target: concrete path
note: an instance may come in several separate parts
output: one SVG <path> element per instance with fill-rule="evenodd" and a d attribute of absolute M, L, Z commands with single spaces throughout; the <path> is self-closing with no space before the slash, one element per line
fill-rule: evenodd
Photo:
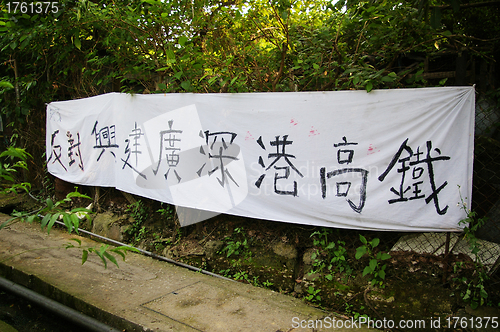
<path fill-rule="evenodd" d="M 82 249 L 64 249 L 65 244 L 72 242 L 71 237 L 82 240 L 82 248 L 97 245 L 94 241 L 69 234 L 54 228 L 49 235 L 36 224 L 18 223 L 0 230 L 0 276 L 10 280 L 66 305 L 121 331 L 267 331 L 271 332 L 310 331 L 369 331 L 365 328 L 351 328 L 352 320 L 336 322 L 342 318 L 309 306 L 297 299 L 268 290 L 203 274 L 137 254 L 129 253 L 125 262 L 118 260 L 120 269 L 110 262 L 106 270 L 101 260 L 93 254 L 82 267 L 81 260 Z M 0 214 L 0 223 L 7 220 L 8 216 Z M 343 326 L 350 328 L 334 328 Z"/>

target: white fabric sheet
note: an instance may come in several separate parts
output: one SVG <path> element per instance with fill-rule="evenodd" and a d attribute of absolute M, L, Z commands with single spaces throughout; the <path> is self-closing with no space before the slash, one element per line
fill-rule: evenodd
<path fill-rule="evenodd" d="M 224 213 L 255 218 L 303 224 L 345 228 L 400 231 L 460 231 L 459 221 L 467 216 L 459 204 L 461 194 L 466 204 L 470 204 L 472 184 L 474 109 L 474 89 L 470 87 L 433 88 L 361 91 L 281 93 L 132 95 L 113 93 L 77 100 L 53 102 L 47 106 L 47 165 L 50 173 L 68 182 L 85 185 L 115 187 L 120 190 L 182 207 L 214 212 L 209 214 L 188 214 L 190 218 L 181 220 L 183 225 L 194 223 L 218 213 Z"/>

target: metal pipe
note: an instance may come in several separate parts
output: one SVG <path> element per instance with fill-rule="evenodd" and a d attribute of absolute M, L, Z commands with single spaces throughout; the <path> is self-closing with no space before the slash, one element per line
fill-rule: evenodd
<path fill-rule="evenodd" d="M 78 232 L 92 236 L 117 246 L 124 246 L 129 247 L 135 249 L 145 255 L 153 258 L 173 264 L 179 266 L 186 268 L 193 271 L 198 272 L 215 277 L 225 280 L 235 282 L 235 280 L 225 277 L 203 269 L 199 268 L 180 262 L 173 260 L 163 256 L 157 255 L 151 252 L 138 248 L 132 246 L 94 233 L 78 228 Z M 54 222 L 62 226 L 67 227 L 63 222 L 57 221 Z M 40 201 L 31 194 L 31 192 L 28 192 L 29 196 L 35 200 Z M 39 214 L 42 219 L 43 215 Z"/>
<path fill-rule="evenodd" d="M 199 268 L 180 262 L 173 260 L 163 256 L 158 255 L 148 251 L 138 248 L 132 246 L 97 234 L 78 228 L 78 232 L 88 235 L 118 246 L 124 246 L 132 248 L 147 256 L 163 261 L 179 266 L 186 268 L 193 271 L 202 273 L 208 275 L 226 280 L 235 282 L 235 280 L 231 279 L 225 277 L 203 269 Z M 54 223 L 56 223 L 62 226 L 66 227 L 65 223 L 58 221 Z"/>
<path fill-rule="evenodd" d="M 115 332 L 120 332 L 120 331 L 96 320 L 62 304 L 15 283 L 0 276 L 0 287 L 7 291 L 23 298 L 30 302 L 34 303 L 39 306 L 56 314 L 67 320 L 79 325 L 91 331 L 100 332 L 106 331 Z"/>

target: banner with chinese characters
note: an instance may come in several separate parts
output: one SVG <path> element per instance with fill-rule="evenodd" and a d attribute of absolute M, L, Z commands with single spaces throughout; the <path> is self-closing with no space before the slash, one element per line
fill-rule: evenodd
<path fill-rule="evenodd" d="M 191 224 L 220 213 L 293 223 L 344 228 L 401 231 L 452 231 L 460 229 L 459 221 L 467 216 L 459 204 L 461 197 L 469 207 L 472 188 L 474 109 L 475 97 L 473 87 L 432 88 L 361 91 L 212 94 L 174 94 L 134 95 L 113 93 L 77 100 L 53 102 L 47 106 L 46 152 L 48 169 L 51 174 L 71 183 L 92 186 L 111 186 L 123 191 L 175 205 L 181 218 L 181 225 Z"/>

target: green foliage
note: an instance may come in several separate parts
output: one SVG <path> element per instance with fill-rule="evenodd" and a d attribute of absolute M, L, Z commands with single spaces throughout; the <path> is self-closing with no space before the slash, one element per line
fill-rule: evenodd
<path fill-rule="evenodd" d="M 132 247 L 126 246 L 121 246 L 110 248 L 109 245 L 102 244 L 99 248 L 95 247 L 90 247 L 86 249 L 83 249 L 82 262 L 82 266 L 86 262 L 89 253 L 93 253 L 97 255 L 102 261 L 106 269 L 108 260 L 114 264 L 119 268 L 118 262 L 114 256 L 109 252 L 119 255 L 125 261 L 126 254 L 130 251 L 135 252 L 139 252 L 138 250 Z"/>
<path fill-rule="evenodd" d="M 62 220 L 69 233 L 74 232 L 78 234 L 78 228 L 81 219 L 86 218 L 90 221 L 90 215 L 93 211 L 83 208 L 75 208 L 68 211 L 63 207 L 71 202 L 73 198 L 81 198 L 90 199 L 90 197 L 80 193 L 76 189 L 74 192 L 68 193 L 64 199 L 56 202 L 54 202 L 49 198 L 46 199 L 42 208 L 32 212 L 20 212 L 14 211 L 12 215 L 13 217 L 0 225 L 0 230 L 14 223 L 19 221 L 31 223 L 36 222 L 40 222 L 42 230 L 45 229 L 49 235 L 51 230 L 58 220 Z M 77 248 L 82 250 L 82 265 L 87 261 L 89 253 L 96 254 L 103 262 L 106 269 L 108 260 L 119 267 L 116 259 L 111 253 L 117 254 L 124 259 L 127 252 L 130 251 L 138 252 L 137 249 L 125 246 L 111 248 L 107 245 L 102 244 L 98 249 L 97 246 L 82 248 L 80 239 L 73 238 L 63 247 L 66 249 Z"/>
<path fill-rule="evenodd" d="M 243 228 L 235 228 L 233 235 L 225 238 L 225 246 L 217 253 L 222 254 L 226 253 L 227 258 L 234 254 L 236 256 L 243 255 L 248 258 L 251 257 L 251 253 L 249 250 L 250 247 L 248 239 L 247 239 Z"/>
<path fill-rule="evenodd" d="M 464 301 L 470 304 L 473 309 L 476 309 L 479 305 L 483 305 L 487 302 L 488 294 L 486 290 L 486 283 L 489 279 L 486 269 L 481 260 L 479 253 L 481 246 L 478 239 L 475 234 L 480 227 L 486 222 L 487 218 L 478 218 L 476 212 L 469 209 L 460 192 L 460 185 L 459 187 L 460 199 L 459 205 L 466 213 L 467 217 L 459 222 L 459 225 L 464 225 L 464 239 L 468 242 L 471 253 L 474 257 L 474 271 L 473 276 L 469 280 L 465 277 L 459 277 L 454 280 L 466 285 L 467 285 L 466 290 L 461 293 L 461 296 Z"/>
<path fill-rule="evenodd" d="M 167 204 L 161 203 L 162 208 L 157 210 L 156 212 L 160 213 L 166 220 L 171 221 L 175 221 L 176 217 L 176 213 L 175 206 L 168 204 Z"/>
<path fill-rule="evenodd" d="M 345 313 L 349 316 L 353 317 L 355 321 L 362 317 L 366 319 L 367 321 L 369 318 L 370 317 L 366 314 L 361 314 L 353 309 L 354 305 L 347 303 L 345 305 Z M 359 310 L 364 310 L 365 308 L 364 306 L 360 306 Z"/>
<path fill-rule="evenodd" d="M 457 0 L 379 1 L 315 1 L 303 0 L 281 1 L 194 1 L 190 0 L 150 1 L 133 0 L 126 2 L 94 1 L 60 1 L 57 12 L 34 14 L 9 11 L 4 1 L 0 5 L 0 57 L 3 62 L 0 68 L 0 110 L 8 137 L 17 132 L 20 136 L 18 147 L 26 147 L 36 160 L 42 159 L 44 141 L 37 137 L 44 127 L 45 104 L 55 100 L 81 98 L 109 92 L 143 93 L 309 91 L 326 91 L 352 89 L 371 91 L 375 89 L 440 85 L 423 79 L 423 59 L 406 66 L 399 61 L 407 55 L 422 53 L 432 57 L 451 50 L 465 50 L 492 63 L 496 60 L 494 51 L 500 43 L 496 7 L 490 6 L 463 8 L 459 6 L 442 7 Z M 43 167 L 36 162 L 31 167 L 39 169 L 31 175 L 34 179 L 44 179 Z"/>
<path fill-rule="evenodd" d="M 338 240 L 337 242 L 333 241 L 329 241 L 328 236 L 331 232 L 331 230 L 327 228 L 323 228 L 322 230 L 313 232 L 310 237 L 313 237 L 313 245 L 320 248 L 311 256 L 313 269 L 309 274 L 318 273 L 325 273 L 324 277 L 328 280 L 332 281 L 336 270 L 343 275 L 348 276 L 352 274 L 352 269 L 349 265 L 346 257 L 347 251 L 345 248 L 345 242 Z"/>
<path fill-rule="evenodd" d="M 367 254 L 369 261 L 368 265 L 364 268 L 363 272 L 363 276 L 370 274 L 372 277 L 371 281 L 372 285 L 379 285 L 380 287 L 384 287 L 384 281 L 386 276 L 386 272 L 385 272 L 387 265 L 382 263 L 383 261 L 391 258 L 390 254 L 379 251 L 375 254 L 374 249 L 378 246 L 380 242 L 380 238 L 375 238 L 368 242 L 364 236 L 360 234 L 359 237 L 363 245 L 357 248 L 355 256 L 358 260 Z"/>
<path fill-rule="evenodd" d="M 137 243 L 144 239 L 148 231 L 144 225 L 148 217 L 148 210 L 145 206 L 143 202 L 139 200 L 132 204 L 128 205 L 126 212 L 130 214 L 134 220 L 133 224 L 125 232 L 130 235 L 135 243 Z"/>
<path fill-rule="evenodd" d="M 306 289 L 307 295 L 304 296 L 304 299 L 311 302 L 319 304 L 321 303 L 321 297 L 319 294 L 321 290 L 319 289 L 313 288 L 315 287 L 311 285 Z"/>
<path fill-rule="evenodd" d="M 474 309 L 481 305 L 486 305 L 488 297 L 488 293 L 486 289 L 486 283 L 488 282 L 489 278 L 484 265 L 475 263 L 474 268 L 474 272 L 472 277 L 468 279 L 467 277 L 463 276 L 454 278 L 455 282 L 459 283 L 460 286 L 464 285 L 465 287 L 461 289 L 460 295 L 463 301 L 470 304 L 471 308 Z M 456 274 L 459 269 L 458 265 L 453 266 Z"/>
<path fill-rule="evenodd" d="M 66 227 L 69 233 L 76 232 L 78 235 L 78 230 L 80 219 L 86 218 L 91 222 L 90 215 L 91 211 L 85 208 L 74 208 L 68 211 L 65 207 L 66 203 L 71 202 L 73 198 L 84 198 L 89 199 L 91 198 L 76 191 L 67 194 L 65 198 L 54 203 L 51 198 L 47 198 L 44 203 L 44 206 L 37 210 L 32 212 L 22 212 L 14 211 L 12 214 L 13 218 L 7 221 L 6 223 L 10 223 L 20 221 L 24 221 L 29 223 L 40 222 L 42 230 L 46 229 L 47 233 L 49 234 L 56 221 L 62 220 Z"/>
<path fill-rule="evenodd" d="M 464 237 L 469 244 L 469 248 L 471 252 L 474 256 L 477 263 L 481 263 L 480 258 L 478 254 L 480 249 L 479 239 L 475 235 L 478 229 L 483 226 L 487 219 L 486 217 L 478 218 L 476 212 L 469 209 L 466 203 L 462 197 L 460 191 L 460 186 L 458 186 L 459 191 L 460 195 L 460 201 L 458 204 L 460 207 L 466 213 L 467 217 L 459 222 L 459 224 L 464 226 L 463 233 L 464 231 Z"/>
<path fill-rule="evenodd" d="M 3 188 L 0 193 L 7 193 L 12 192 L 17 193 L 17 188 L 28 192 L 31 187 L 31 184 L 26 182 L 20 183 L 16 182 L 15 174 L 18 169 L 22 169 L 27 170 L 27 159 L 32 158 L 30 154 L 25 151 L 25 149 L 17 148 L 13 146 L 9 146 L 7 149 L 0 154 L 0 178 L 9 184 L 8 188 Z M 7 162 L 1 162 L 6 159 Z"/>

